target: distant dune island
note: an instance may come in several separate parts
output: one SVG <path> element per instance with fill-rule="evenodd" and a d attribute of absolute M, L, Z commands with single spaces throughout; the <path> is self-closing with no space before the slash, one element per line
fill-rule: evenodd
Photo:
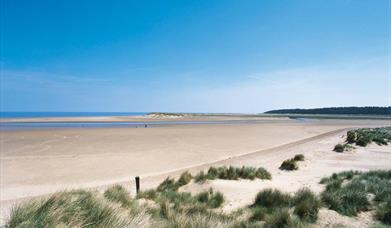
<path fill-rule="evenodd" d="M 379 107 L 372 106 L 368 107 L 331 107 L 325 108 L 303 109 L 285 109 L 273 110 L 265 112 L 265 114 L 314 114 L 337 115 L 391 115 L 391 106 L 385 107 Z"/>
<path fill-rule="evenodd" d="M 159 112 L 150 112 L 152 113 L 149 113 L 145 116 L 152 118 L 178 118 L 183 117 L 186 115 L 182 113 L 175 113 Z"/>

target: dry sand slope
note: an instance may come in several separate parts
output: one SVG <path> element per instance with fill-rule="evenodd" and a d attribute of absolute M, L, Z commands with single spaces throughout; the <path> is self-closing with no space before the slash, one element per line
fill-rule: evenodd
<path fill-rule="evenodd" d="M 221 192 L 226 196 L 227 201 L 224 205 L 223 210 L 228 212 L 250 204 L 252 203 L 256 194 L 261 190 L 267 188 L 277 188 L 283 191 L 292 193 L 303 187 L 307 187 L 316 192 L 322 191 L 324 186 L 318 183 L 322 177 L 330 176 L 333 172 L 337 172 L 349 170 L 360 170 L 365 171 L 379 169 L 391 169 L 391 145 L 385 146 L 380 146 L 372 144 L 366 148 L 358 147 L 354 150 L 342 153 L 337 153 L 332 150 L 335 145 L 346 140 L 343 137 L 346 131 L 338 131 L 334 133 L 326 134 L 321 137 L 315 137 L 308 141 L 304 140 L 288 147 L 277 148 L 272 150 L 262 151 L 217 163 L 216 165 L 230 165 L 239 166 L 243 165 L 258 166 L 262 166 L 272 173 L 273 178 L 271 181 L 257 180 L 252 181 L 248 180 L 231 181 L 227 180 L 218 180 L 208 181 L 204 184 L 192 183 L 182 188 L 181 191 L 187 191 L 195 193 L 212 188 Z M 358 217 L 352 217 L 342 216 L 335 212 L 325 209 L 321 209 L 319 219 L 315 227 L 328 227 L 333 224 L 339 224 L 349 227 L 369 227 L 373 223 L 372 212 L 361 213 Z M 290 158 L 299 153 L 305 155 L 305 161 L 299 163 L 299 170 L 295 171 L 281 171 L 278 168 L 283 160 Z"/>
<path fill-rule="evenodd" d="M 2 217 L 8 213 L 10 205 L 20 199 L 49 193 L 69 188 L 106 186 L 115 183 L 122 182 L 133 188 L 131 181 L 136 174 L 142 177 L 142 188 L 154 186 L 168 175 L 177 175 L 180 170 L 189 169 L 194 172 L 207 167 L 212 163 L 225 164 L 262 166 L 273 172 L 273 181 L 244 181 L 238 182 L 214 181 L 202 186 L 192 184 L 185 187 L 192 191 L 211 186 L 223 192 L 228 200 L 223 210 L 230 210 L 249 203 L 259 189 L 266 187 L 277 187 L 287 191 L 294 191 L 302 186 L 310 186 L 318 192 L 321 188 L 317 183 L 321 177 L 336 171 L 351 169 L 370 169 L 391 168 L 390 147 L 374 148 L 367 150 L 359 149 L 352 153 L 338 154 L 331 151 L 333 146 L 342 139 L 343 129 L 351 127 L 391 125 L 390 121 L 356 121 L 352 120 L 336 121 L 329 120 L 302 122 L 284 120 L 256 124 L 176 125 L 144 129 L 126 128 L 41 130 L 27 131 L 1 132 L 0 146 L 1 164 L 1 201 Z M 288 173 L 279 171 L 278 166 L 283 160 L 297 153 L 302 153 L 307 157 L 306 161 L 301 163 L 299 171 Z"/>

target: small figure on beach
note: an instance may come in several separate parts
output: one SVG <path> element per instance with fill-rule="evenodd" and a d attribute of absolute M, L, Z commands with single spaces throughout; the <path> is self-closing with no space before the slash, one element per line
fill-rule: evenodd
<path fill-rule="evenodd" d="M 145 128 L 147 128 L 147 124 L 145 124 Z"/>

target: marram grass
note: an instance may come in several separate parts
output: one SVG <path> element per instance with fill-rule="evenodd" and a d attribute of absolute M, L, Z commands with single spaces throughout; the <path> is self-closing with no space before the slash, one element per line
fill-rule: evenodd
<path fill-rule="evenodd" d="M 288 194 L 276 189 L 264 189 L 257 194 L 252 205 L 243 207 L 233 213 L 223 213 L 220 209 L 227 199 L 219 192 L 212 189 L 193 195 L 187 192 L 177 191 L 180 187 L 191 181 L 191 174 L 186 172 L 177 180 L 169 178 L 162 182 L 157 189 L 152 189 L 140 192 L 135 199 L 120 185 L 116 185 L 109 188 L 102 194 L 95 192 L 80 190 L 56 193 L 44 199 L 30 201 L 14 207 L 5 227 L 166 227 L 306 227 L 317 220 L 319 208 L 325 206 L 342 214 L 351 215 L 374 208 L 374 217 L 384 224 L 390 224 L 390 191 L 391 171 L 379 171 L 366 172 L 350 171 L 334 174 L 327 178 L 323 178 L 321 182 L 327 186 L 321 195 L 323 205 L 319 200 L 318 196 L 308 189 L 301 189 L 293 194 Z M 241 168 L 233 173 L 227 168 L 212 168 L 205 175 L 209 175 L 229 177 L 250 175 L 259 169 Z M 148 199 L 140 202 L 140 198 Z M 369 192 L 374 197 L 368 197 Z"/>

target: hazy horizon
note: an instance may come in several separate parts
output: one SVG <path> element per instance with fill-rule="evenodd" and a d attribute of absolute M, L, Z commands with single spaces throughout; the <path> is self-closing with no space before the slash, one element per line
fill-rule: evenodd
<path fill-rule="evenodd" d="M 269 114 L 268 111 L 285 110 L 293 110 L 297 109 L 302 110 L 325 109 L 332 108 L 364 108 L 368 107 L 385 108 L 391 108 L 391 106 L 360 106 L 362 107 L 354 106 L 346 106 L 342 107 L 327 107 L 305 108 L 293 108 L 289 109 L 281 108 L 256 113 L 244 112 L 166 112 L 157 110 L 153 111 L 114 111 L 6 111 L 0 110 L 1 116 L 4 117 L 12 117 L 25 114 L 31 114 L 35 113 L 39 115 L 46 116 L 45 114 L 60 114 L 59 118 L 62 114 L 82 114 L 86 116 L 92 116 L 87 114 L 118 114 L 122 116 L 126 116 L 130 114 L 133 115 L 143 115 L 151 113 L 172 113 L 207 114 L 264 114 Z M 73 116 L 79 116 L 75 115 Z M 64 115 L 67 116 L 69 115 Z"/>
<path fill-rule="evenodd" d="M 184 1 L 116 1 L 107 5 L 103 2 L 88 3 L 75 1 L 58 2 L 34 1 L 1 1 L 1 54 L 0 59 L 1 77 L 0 111 L 44 112 L 155 112 L 240 113 L 260 113 L 274 109 L 352 106 L 391 106 L 391 2 L 386 0 L 372 1 L 367 0 L 351 1 L 347 0 L 319 1 Z"/>

